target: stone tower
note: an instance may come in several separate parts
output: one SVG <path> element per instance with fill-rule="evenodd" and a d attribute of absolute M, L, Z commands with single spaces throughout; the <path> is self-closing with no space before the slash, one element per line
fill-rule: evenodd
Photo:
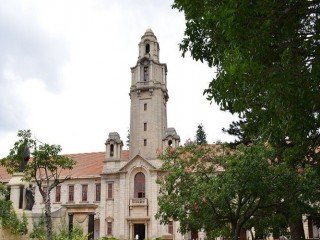
<path fill-rule="evenodd" d="M 147 29 L 145 33 L 141 38 L 139 45 L 139 55 L 137 63 L 134 67 L 131 68 L 132 78 L 130 92 L 131 103 L 130 124 L 130 159 L 138 154 L 147 159 L 155 159 L 157 156 L 157 152 L 161 151 L 162 147 L 162 143 L 167 127 L 167 112 L 166 105 L 169 97 L 168 93 L 166 80 L 167 68 L 166 64 L 160 63 L 159 60 L 159 44 L 156 37 L 151 29 Z"/>

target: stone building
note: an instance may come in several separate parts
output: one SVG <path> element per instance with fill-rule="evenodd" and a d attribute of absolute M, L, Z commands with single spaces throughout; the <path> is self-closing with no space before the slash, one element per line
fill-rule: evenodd
<path fill-rule="evenodd" d="M 159 190 L 156 179 L 164 173 L 160 170 L 161 162 L 156 155 L 169 146 L 175 147 L 179 146 L 180 138 L 174 128 L 167 128 L 167 112 L 166 105 L 169 98 L 167 87 L 167 65 L 159 62 L 159 44 L 151 29 L 147 29 L 140 41 L 138 61 L 135 66 L 131 68 L 131 78 L 130 97 L 131 101 L 130 124 L 130 150 L 122 150 L 123 142 L 117 132 L 110 132 L 105 143 L 106 148 L 104 152 L 72 154 L 67 155 L 76 160 L 76 164 L 72 170 L 64 173 L 64 175 L 72 175 L 70 179 L 54 189 L 51 194 L 53 223 L 55 229 L 64 221 L 70 230 L 75 224 L 81 226 L 85 233 L 93 233 L 91 239 L 97 239 L 103 236 L 114 237 L 120 239 L 133 239 L 138 235 L 139 239 L 154 239 L 158 237 L 165 239 L 204 239 L 204 232 L 190 233 L 184 236 L 178 233 L 179 223 L 170 221 L 168 225 L 162 225 L 155 217 L 158 208 L 157 201 Z M 17 213 L 25 212 L 29 220 L 29 229 L 32 229 L 32 220 L 40 218 L 44 208 L 43 200 L 38 190 L 35 188 L 35 203 L 31 211 L 26 210 L 25 191 L 29 184 L 22 181 L 23 173 L 17 173 L 11 176 L 6 172 L 4 168 L 0 167 L 0 180 L 5 182 L 11 191 L 10 198 Z M 306 238 L 319 238 L 319 229 L 309 220 L 304 217 L 303 221 Z M 8 240 L 15 239 L 0 228 L 0 240 Z M 247 239 L 251 236 L 243 230 L 239 239 Z"/>
<path fill-rule="evenodd" d="M 159 187 L 156 183 L 156 178 L 164 172 L 160 171 L 161 162 L 156 156 L 169 145 L 175 147 L 179 145 L 180 138 L 175 129 L 167 127 L 167 102 L 169 98 L 167 87 L 167 65 L 160 62 L 159 57 L 160 50 L 158 41 L 151 29 L 147 29 L 140 41 L 138 61 L 135 66 L 131 68 L 131 78 L 130 97 L 131 101 L 130 124 L 130 150 L 122 150 L 123 142 L 117 132 L 110 132 L 105 143 L 105 152 L 74 154 L 67 155 L 77 161 L 73 170 L 64 174 L 69 174 L 73 177 L 54 189 L 51 196 L 53 217 L 56 227 L 63 218 L 70 228 L 77 224 L 83 228 L 85 233 L 93 231 L 94 239 L 103 236 L 111 236 L 121 239 L 133 239 L 138 235 L 140 239 L 154 238 L 161 237 L 165 239 L 179 239 L 183 237 L 177 232 L 178 222 L 171 222 L 167 225 L 161 225 L 159 220 L 154 218 L 158 208 L 157 199 L 159 192 Z M 18 212 L 23 210 L 25 205 L 23 197 L 25 183 L 21 181 L 21 175 L 8 176 L 1 168 L 0 173 L 11 189 L 11 198 L 15 208 Z M 28 214 L 28 218 L 36 218 L 40 216 L 44 207 L 43 200 L 37 188 L 35 194 L 35 203 L 32 209 Z"/>

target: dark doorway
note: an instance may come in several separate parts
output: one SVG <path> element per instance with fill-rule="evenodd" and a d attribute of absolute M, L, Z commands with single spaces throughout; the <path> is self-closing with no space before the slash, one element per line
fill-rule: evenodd
<path fill-rule="evenodd" d="M 136 235 L 138 235 L 139 239 L 140 240 L 144 240 L 145 238 L 145 225 L 143 224 L 134 224 L 134 239 L 136 239 Z"/>
<path fill-rule="evenodd" d="M 70 213 L 68 214 L 69 220 L 68 219 L 69 224 L 68 222 L 69 232 L 69 237 L 71 237 L 71 235 L 73 228 L 73 213 Z"/>
<path fill-rule="evenodd" d="M 94 214 L 89 214 L 88 227 L 88 240 L 93 240 L 94 238 Z"/>
<path fill-rule="evenodd" d="M 22 186 L 20 186 L 19 202 L 19 209 L 22 209 L 23 208 L 23 204 L 24 192 L 24 187 Z"/>
<path fill-rule="evenodd" d="M 198 238 L 198 232 L 196 231 L 192 231 L 191 234 L 191 239 L 193 240 L 197 240 Z"/>
<path fill-rule="evenodd" d="M 240 234 L 240 240 L 246 240 L 247 238 L 246 234 L 246 230 L 245 229 L 241 229 Z"/>

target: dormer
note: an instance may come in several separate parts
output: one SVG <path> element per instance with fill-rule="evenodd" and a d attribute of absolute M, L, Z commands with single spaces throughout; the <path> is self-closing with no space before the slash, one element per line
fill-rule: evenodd
<path fill-rule="evenodd" d="M 165 133 L 165 137 L 163 139 L 163 149 L 165 149 L 169 147 L 177 148 L 179 145 L 180 141 L 180 137 L 176 132 L 175 128 L 167 128 L 166 132 Z"/>
<path fill-rule="evenodd" d="M 110 132 L 107 141 L 105 142 L 106 148 L 106 160 L 120 160 L 121 158 L 123 143 L 121 139 L 120 140 L 120 135 L 116 132 Z"/>

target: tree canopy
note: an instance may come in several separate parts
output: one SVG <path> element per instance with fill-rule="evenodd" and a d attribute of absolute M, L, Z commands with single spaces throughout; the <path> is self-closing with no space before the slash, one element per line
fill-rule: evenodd
<path fill-rule="evenodd" d="M 53 189 L 71 176 L 68 175 L 64 176 L 61 174 L 64 169 L 72 169 L 75 163 L 73 159 L 59 154 L 61 151 L 61 146 L 58 145 L 43 143 L 33 137 L 30 130 L 20 130 L 18 133 L 18 139 L 15 143 L 8 156 L 2 159 L 1 158 L 1 163 L 11 175 L 16 172 L 23 171 L 24 175 L 24 180 L 29 181 L 35 181 L 39 191 L 43 199 L 45 206 L 45 218 L 47 235 L 47 239 L 51 240 L 53 236 L 52 233 L 51 204 L 50 194 Z M 31 159 L 27 164 L 24 162 L 26 149 L 31 153 Z M 22 164 L 25 167 L 21 167 Z"/>
<path fill-rule="evenodd" d="M 306 213 L 310 214 L 317 210 L 318 201 L 315 197 L 319 191 L 319 180 L 320 106 L 320 63 L 319 59 L 320 53 L 320 3 L 316 1 L 302 1 L 298 0 L 286 1 L 245 1 L 229 0 L 225 1 L 211 0 L 198 1 L 188 0 L 175 0 L 173 7 L 184 12 L 186 23 L 185 37 L 180 45 L 184 57 L 186 52 L 190 52 L 192 57 L 216 68 L 216 74 L 204 92 L 208 100 L 216 102 L 223 111 L 228 111 L 239 116 L 239 120 L 232 123 L 229 129 L 224 129 L 227 133 L 235 135 L 239 138 L 234 146 L 243 143 L 249 148 L 254 147 L 261 142 L 268 144 L 274 151 L 274 157 L 269 159 L 269 167 L 279 168 L 283 165 L 292 180 L 289 184 L 282 183 L 289 188 L 284 190 L 280 184 L 276 191 L 284 196 L 277 204 L 282 206 L 275 209 L 267 209 L 264 220 L 268 224 L 255 227 L 260 229 L 270 225 L 271 219 L 290 225 L 292 239 L 304 239 L 302 226 L 301 215 Z M 245 167 L 239 169 L 239 175 L 247 171 Z M 250 219 L 247 226 L 255 222 Z M 255 218 L 263 215 L 256 213 Z M 227 192 L 232 195 L 232 188 Z M 242 149 L 243 155 L 247 151 Z"/>
<path fill-rule="evenodd" d="M 158 180 L 160 187 L 159 208 L 157 216 L 164 224 L 173 219 L 180 222 L 180 229 L 184 234 L 188 231 L 197 231 L 204 229 L 210 238 L 221 236 L 228 236 L 238 240 L 241 229 L 255 228 L 259 236 L 265 236 L 271 232 L 278 232 L 287 228 L 286 220 L 284 216 L 293 199 L 300 206 L 291 206 L 296 210 L 301 209 L 297 214 L 301 218 L 301 214 L 307 210 L 316 212 L 320 209 L 316 205 L 311 207 L 310 202 L 316 203 L 320 194 L 313 194 L 313 188 L 319 188 L 319 181 L 313 181 L 318 176 L 311 167 L 306 168 L 303 175 L 289 169 L 285 163 L 273 165 L 270 160 L 275 158 L 275 151 L 270 145 L 259 142 L 249 146 L 239 145 L 236 149 L 232 149 L 227 145 L 200 145 L 192 144 L 175 149 L 169 148 L 161 157 L 163 161 L 162 170 L 167 173 Z"/>
<path fill-rule="evenodd" d="M 173 7 L 184 12 L 186 20 L 185 37 L 180 45 L 184 55 L 188 50 L 196 60 L 206 61 L 209 65 L 216 67 L 217 73 L 205 91 L 207 98 L 216 102 L 222 109 L 238 114 L 243 123 L 239 121 L 237 126 L 251 139 L 262 137 L 279 146 L 290 144 L 290 148 L 286 148 L 282 155 L 283 159 L 293 162 L 305 160 L 316 164 L 320 156 L 314 152 L 320 141 L 319 135 L 320 87 L 320 26 L 319 22 L 320 10 L 320 5 L 318 1 L 302 1 L 298 0 L 286 1 L 245 1 L 229 0 L 225 1 L 209 0 L 202 1 L 182 0 L 176 0 Z"/>

